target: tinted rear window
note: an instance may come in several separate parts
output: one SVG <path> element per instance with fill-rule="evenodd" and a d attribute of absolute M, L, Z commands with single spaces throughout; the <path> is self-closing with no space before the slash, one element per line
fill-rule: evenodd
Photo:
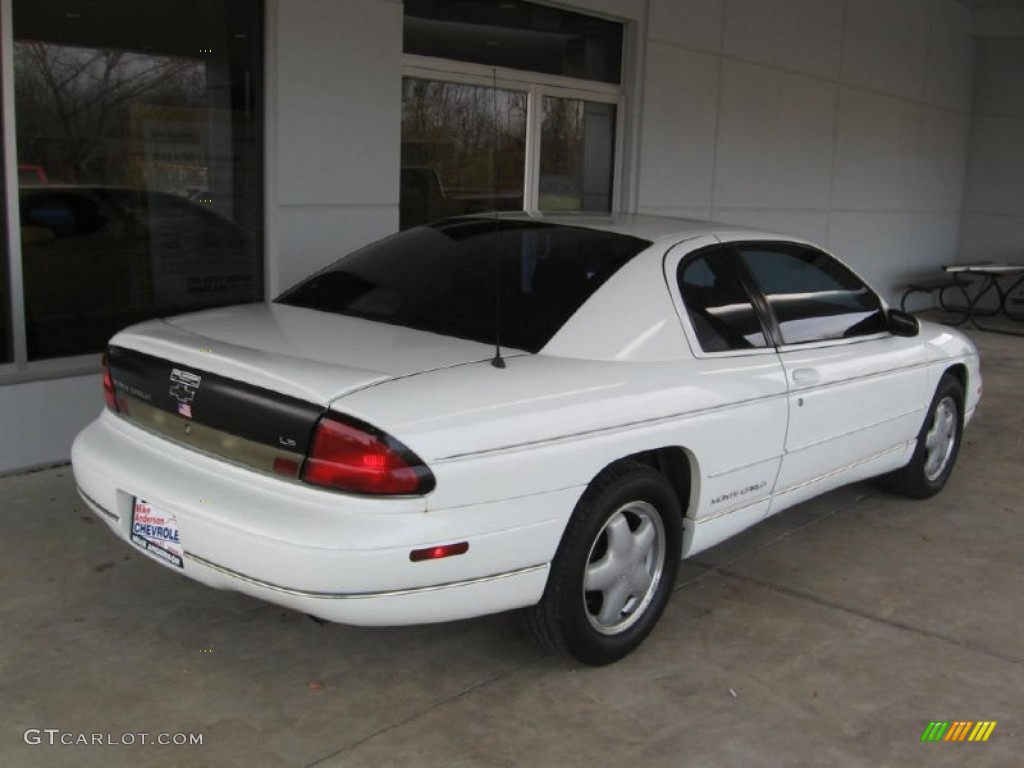
<path fill-rule="evenodd" d="M 501 344 L 537 353 L 600 285 L 651 242 L 628 236 L 548 223 L 474 218 L 450 220 L 408 230 L 355 252 L 282 294 L 276 301 L 284 304 L 373 320 L 491 344 L 496 338 L 497 297 L 500 290 Z"/>

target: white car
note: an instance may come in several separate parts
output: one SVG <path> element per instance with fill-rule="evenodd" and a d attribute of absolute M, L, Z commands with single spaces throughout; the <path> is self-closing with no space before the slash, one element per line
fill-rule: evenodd
<path fill-rule="evenodd" d="M 669 599 L 680 559 L 704 550 L 777 512 L 835 487 L 877 475 L 910 497 L 929 497 L 944 486 L 982 389 L 977 352 L 959 332 L 894 311 L 842 263 L 807 242 L 768 233 L 659 217 L 546 217 L 517 214 L 454 219 L 409 230 L 355 252 L 289 290 L 273 303 L 243 305 L 141 323 L 112 337 L 104 377 L 107 409 L 76 438 L 72 453 L 75 478 L 87 505 L 118 535 L 168 567 L 213 587 L 233 589 L 328 620 L 365 626 L 447 621 L 523 607 L 539 639 L 587 664 L 608 664 L 633 650 L 653 628 Z"/>

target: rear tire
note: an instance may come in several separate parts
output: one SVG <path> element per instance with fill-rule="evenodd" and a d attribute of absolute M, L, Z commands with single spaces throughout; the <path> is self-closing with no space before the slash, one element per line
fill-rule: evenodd
<path fill-rule="evenodd" d="M 909 463 L 901 469 L 884 476 L 883 481 L 886 488 L 899 494 L 919 499 L 925 499 L 935 495 L 944 487 L 954 467 L 960 448 L 963 427 L 964 397 L 963 386 L 957 378 L 947 373 L 941 379 L 918 436 L 915 451 Z"/>
<path fill-rule="evenodd" d="M 671 595 L 680 558 L 682 538 L 682 515 L 677 497 L 667 480 L 655 470 L 637 462 L 623 462 L 606 470 L 593 481 L 578 502 L 553 561 L 542 602 L 527 610 L 527 623 L 535 637 L 544 645 L 588 665 L 601 666 L 618 660 L 637 648 L 657 623 Z"/>

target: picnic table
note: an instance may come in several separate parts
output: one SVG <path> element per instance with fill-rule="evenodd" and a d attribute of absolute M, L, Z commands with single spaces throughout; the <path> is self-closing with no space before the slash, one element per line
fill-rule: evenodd
<path fill-rule="evenodd" d="M 944 266 L 945 272 L 958 280 L 965 277 L 976 278 L 977 283 L 973 292 L 962 291 L 968 301 L 966 307 L 962 308 L 966 322 L 981 330 L 1014 335 L 1024 335 L 1023 333 L 980 325 L 977 317 L 991 317 L 1001 313 L 1011 320 L 1024 321 L 1024 314 L 1012 311 L 1011 304 L 1021 302 L 1020 298 L 1012 295 L 1024 282 L 1024 264 L 1009 264 L 993 262 L 977 262 L 973 263 Z M 993 291 L 998 301 L 994 310 L 984 310 L 979 307 L 982 300 Z"/>

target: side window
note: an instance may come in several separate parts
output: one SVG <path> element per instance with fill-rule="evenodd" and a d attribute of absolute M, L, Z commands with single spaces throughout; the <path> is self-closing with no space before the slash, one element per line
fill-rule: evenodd
<path fill-rule="evenodd" d="M 677 280 L 681 296 L 702 348 L 706 352 L 759 348 L 768 346 L 760 320 L 750 298 L 733 268 L 733 263 L 726 251 L 704 252 L 696 257 L 682 260 L 677 270 Z"/>
<path fill-rule="evenodd" d="M 880 300 L 859 278 L 843 265 L 826 254 L 808 247 L 770 244 L 749 244 L 737 247 L 741 257 L 766 297 L 778 323 L 785 345 L 868 335 L 886 331 L 887 324 Z"/>

